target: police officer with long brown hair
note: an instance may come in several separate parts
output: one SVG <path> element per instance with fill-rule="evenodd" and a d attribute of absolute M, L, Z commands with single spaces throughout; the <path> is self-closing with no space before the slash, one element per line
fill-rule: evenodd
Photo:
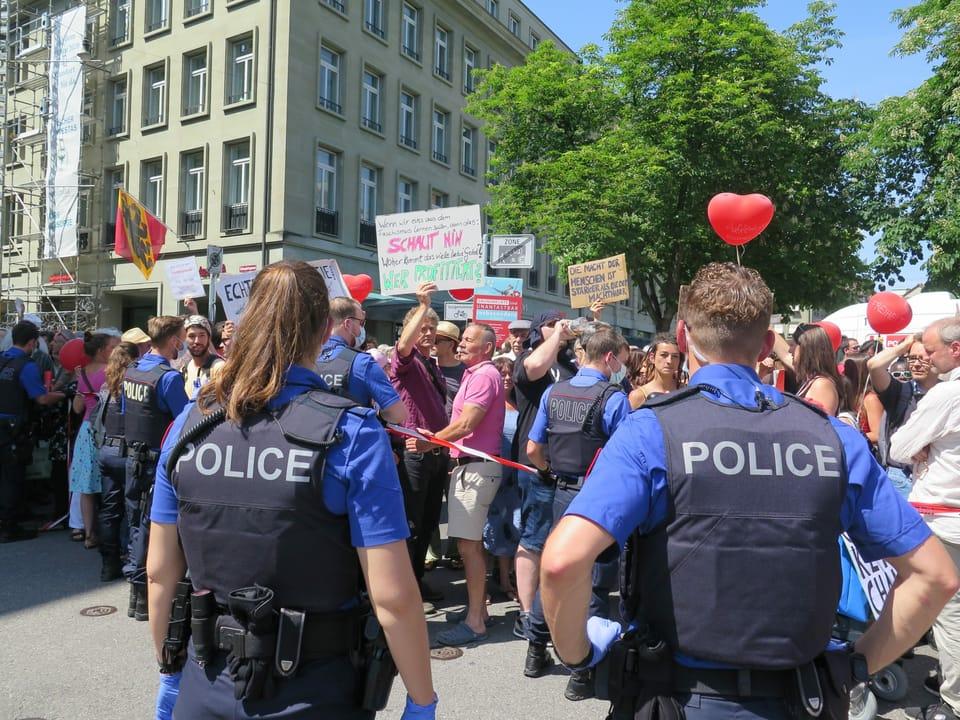
<path fill-rule="evenodd" d="M 148 563 L 151 628 L 162 673 L 174 674 L 182 664 L 182 682 L 174 713 L 181 718 L 281 718 L 371 719 L 384 703 L 392 675 L 387 646 L 409 693 L 404 719 L 433 718 L 436 710 L 423 609 L 405 543 L 408 532 L 402 495 L 387 436 L 372 411 L 328 392 L 315 370 L 315 361 L 331 330 L 328 295 L 322 276 L 307 263 L 283 261 L 264 268 L 253 283 L 250 300 L 235 337 L 231 358 L 172 426 L 163 449 L 152 515 L 153 526 Z M 192 637 L 185 665 L 167 639 L 179 632 L 167 619 L 186 567 L 190 567 Z M 377 639 L 377 626 L 360 596 L 362 579 L 386 643 Z"/>

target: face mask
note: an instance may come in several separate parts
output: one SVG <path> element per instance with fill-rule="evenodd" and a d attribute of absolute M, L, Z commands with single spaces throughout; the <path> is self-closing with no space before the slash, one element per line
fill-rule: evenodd
<path fill-rule="evenodd" d="M 609 381 L 614 384 L 620 384 L 626 376 L 626 368 L 621 362 L 620 369 L 615 372 L 611 373 Z"/>
<path fill-rule="evenodd" d="M 366 335 L 365 326 L 360 326 L 360 332 L 356 339 L 354 343 L 354 349 L 361 349 L 366 340 Z"/>

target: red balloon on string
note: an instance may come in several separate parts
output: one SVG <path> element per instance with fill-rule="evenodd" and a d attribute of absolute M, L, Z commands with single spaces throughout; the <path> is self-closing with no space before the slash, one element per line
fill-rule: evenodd
<path fill-rule="evenodd" d="M 462 289 L 452 289 L 448 290 L 449 295 L 455 300 L 462 302 L 470 301 L 474 295 L 474 289 L 468 288 L 464 288 Z"/>
<path fill-rule="evenodd" d="M 708 219 L 716 233 L 728 244 L 735 246 L 744 245 L 758 236 L 771 222 L 775 209 L 773 203 L 767 196 L 760 194 L 741 195 L 733 193 L 720 193 L 710 200 L 707 210 Z"/>
<path fill-rule="evenodd" d="M 65 343 L 60 351 L 59 360 L 64 369 L 71 373 L 79 367 L 83 367 L 90 362 L 90 358 L 84 353 L 84 344 L 82 338 L 74 338 Z"/>
<path fill-rule="evenodd" d="M 822 328 L 827 334 L 834 352 L 838 351 L 840 347 L 842 339 L 842 333 L 838 325 L 828 321 L 821 321 L 814 324 Z"/>
<path fill-rule="evenodd" d="M 873 295 L 869 300 L 867 306 L 867 320 L 873 330 L 882 335 L 897 333 L 906 327 L 912 321 L 912 309 L 908 302 L 901 296 L 893 292 L 885 291 Z"/>
<path fill-rule="evenodd" d="M 370 276 L 365 274 L 353 275 L 345 274 L 343 276 L 344 282 L 352 298 L 361 303 L 368 297 L 372 290 L 373 286 L 373 282 Z"/>

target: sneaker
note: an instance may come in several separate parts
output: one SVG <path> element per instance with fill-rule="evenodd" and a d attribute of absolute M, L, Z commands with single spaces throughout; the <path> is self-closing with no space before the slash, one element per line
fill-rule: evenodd
<path fill-rule="evenodd" d="M 933 675 L 928 677 L 924 680 L 923 685 L 924 690 L 933 695 L 939 698 L 940 694 L 941 681 L 938 673 Z"/>
<path fill-rule="evenodd" d="M 520 611 L 518 614 L 513 627 L 513 635 L 519 639 L 526 640 L 526 629 L 528 614 L 529 613 Z"/>
<path fill-rule="evenodd" d="M 911 712 L 905 709 L 907 713 L 907 717 L 917 720 L 958 720 L 957 715 L 947 703 L 941 701 L 941 703 L 920 708 L 918 712 Z"/>
<path fill-rule="evenodd" d="M 579 701 L 595 697 L 594 682 L 594 676 L 591 670 L 574 671 L 569 679 L 563 696 L 568 700 L 573 701 Z"/>
<path fill-rule="evenodd" d="M 537 678 L 542 676 L 553 663 L 552 655 L 547 651 L 546 646 L 531 642 L 528 647 L 524 669 L 524 676 L 531 678 Z"/>

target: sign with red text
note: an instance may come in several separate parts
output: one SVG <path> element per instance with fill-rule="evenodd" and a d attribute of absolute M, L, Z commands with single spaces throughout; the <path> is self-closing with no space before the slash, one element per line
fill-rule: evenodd
<path fill-rule="evenodd" d="M 508 338 L 510 323 L 522 318 L 523 296 L 523 280 L 518 278 L 504 277 L 485 277 L 482 286 L 477 288 L 473 301 L 473 321 L 490 325 L 496 334 L 498 347 Z"/>
<path fill-rule="evenodd" d="M 376 225 L 381 295 L 414 294 L 421 283 L 434 282 L 439 290 L 476 287 L 481 284 L 485 262 L 480 207 L 475 205 L 376 216 Z"/>

